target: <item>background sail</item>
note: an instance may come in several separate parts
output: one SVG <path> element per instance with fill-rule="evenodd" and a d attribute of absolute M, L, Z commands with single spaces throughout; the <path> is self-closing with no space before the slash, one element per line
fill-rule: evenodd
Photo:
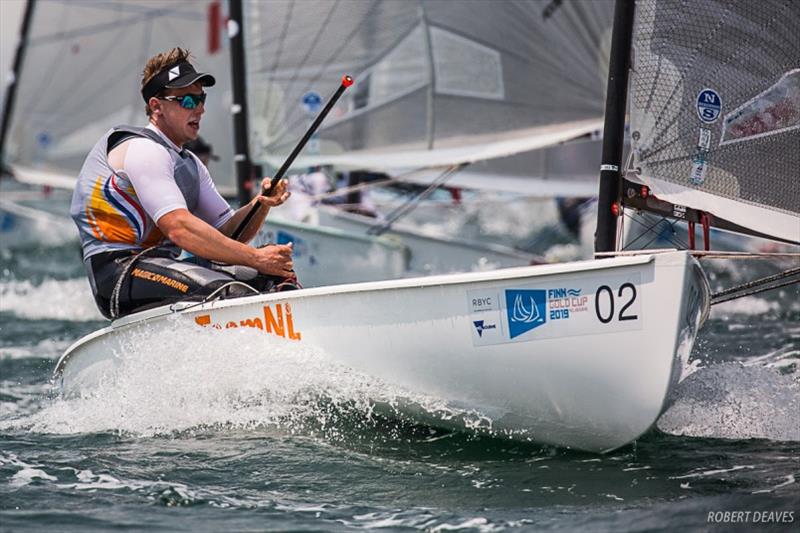
<path fill-rule="evenodd" d="M 156 53 L 180 46 L 192 50 L 197 68 L 215 75 L 218 84 L 209 89 L 201 133 L 222 157 L 211 169 L 219 188 L 233 190 L 232 123 L 230 116 L 230 67 L 223 17 L 210 17 L 211 6 L 221 10 L 221 3 L 204 0 L 172 0 L 162 3 L 144 0 L 38 0 L 34 11 L 29 42 L 20 76 L 16 102 L 8 137 L 8 162 L 16 166 L 21 177 L 35 174 L 42 180 L 42 171 L 74 177 L 91 147 L 105 131 L 118 124 L 144 125 L 147 121 L 139 89 L 142 71 L 146 60 Z M 213 42 L 220 44 L 212 51 L 208 50 Z M 26 172 L 29 167 L 37 168 L 37 173 Z"/>
<path fill-rule="evenodd" d="M 585 135 L 601 127 L 612 13 L 612 1 L 556 2 L 549 0 L 456 2 L 432 0 L 408 1 L 390 0 L 367 2 L 343 0 L 326 2 L 247 2 L 246 47 L 254 157 L 278 166 L 298 140 L 320 106 L 338 85 L 343 73 L 353 75 L 357 84 L 346 92 L 295 166 L 328 164 L 378 170 L 443 166 L 501 157 L 551 145 Z"/>
<path fill-rule="evenodd" d="M 680 0 L 637 0 L 634 34 L 634 60 L 632 72 L 631 127 L 636 167 L 641 169 L 640 177 L 660 199 L 698 209 L 764 234 L 794 241 L 800 241 L 800 47 L 800 10 L 794 0 L 771 0 L 760 2 L 732 2 L 725 0 L 686 3 Z"/>

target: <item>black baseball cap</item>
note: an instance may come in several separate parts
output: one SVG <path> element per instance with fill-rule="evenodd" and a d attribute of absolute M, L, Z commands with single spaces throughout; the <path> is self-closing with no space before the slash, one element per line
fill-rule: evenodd
<path fill-rule="evenodd" d="M 216 82 L 215 78 L 210 74 L 197 72 L 192 64 L 187 61 L 184 61 L 165 68 L 148 81 L 142 89 L 141 93 L 145 102 L 165 89 L 175 89 L 187 87 L 198 82 L 205 86 L 213 86 Z"/>

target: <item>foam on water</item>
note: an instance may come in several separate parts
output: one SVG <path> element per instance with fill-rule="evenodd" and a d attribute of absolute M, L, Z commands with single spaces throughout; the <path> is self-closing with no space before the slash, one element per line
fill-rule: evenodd
<path fill-rule="evenodd" d="M 0 347 L 0 360 L 7 359 L 46 358 L 57 359 L 72 343 L 74 339 L 55 339 L 47 338 L 33 345 L 13 346 L 6 346 Z"/>
<path fill-rule="evenodd" d="M 334 438 L 348 427 L 369 427 L 375 423 L 376 407 L 384 414 L 392 414 L 399 403 L 410 403 L 433 416 L 451 421 L 458 419 L 464 424 L 487 425 L 481 415 L 454 409 L 438 399 L 414 394 L 338 364 L 321 350 L 268 336 L 257 330 L 242 329 L 226 330 L 205 329 L 176 318 L 169 334 L 142 333 L 116 357 L 117 364 L 95 389 L 81 391 L 81 397 L 51 399 L 40 410 L 0 422 L 0 428 L 28 429 L 37 432 L 66 434 L 112 431 L 148 436 L 217 425 L 244 427 L 278 426 L 291 432 L 322 432 Z"/>
<path fill-rule="evenodd" d="M 711 308 L 711 317 L 716 317 L 733 314 L 738 315 L 748 315 L 746 316 L 760 315 L 771 312 L 775 312 L 781 310 L 781 302 L 774 300 L 768 300 L 756 297 L 748 297 L 733 300 L 716 305 Z"/>
<path fill-rule="evenodd" d="M 780 441 L 800 441 L 800 382 L 797 374 L 782 373 L 776 365 L 764 364 L 747 366 L 737 362 L 728 362 L 697 370 L 677 387 L 676 401 L 659 420 L 657 425 L 660 430 L 677 435 L 733 439 L 761 438 Z"/>
<path fill-rule="evenodd" d="M 92 298 L 88 281 L 85 277 L 76 279 L 62 280 L 47 279 L 39 284 L 35 284 L 28 280 L 21 281 L 11 280 L 0 281 L 0 312 L 12 312 L 16 317 L 32 320 L 52 319 L 70 321 L 86 321 L 103 320 Z"/>

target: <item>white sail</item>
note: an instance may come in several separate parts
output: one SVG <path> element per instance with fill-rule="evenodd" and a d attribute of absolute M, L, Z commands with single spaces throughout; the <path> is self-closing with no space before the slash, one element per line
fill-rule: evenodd
<path fill-rule="evenodd" d="M 305 130 L 317 110 L 338 85 L 343 73 L 353 76 L 357 83 L 345 92 L 310 145 L 295 163 L 296 167 L 325 164 L 390 172 L 394 169 L 450 166 L 498 158 L 547 147 L 594 132 L 601 127 L 611 25 L 612 2 L 488 1 L 453 2 L 436 0 L 359 2 L 346 0 L 339 2 L 301 2 L 279 1 L 246 4 L 246 47 L 254 157 L 278 167 Z"/>
<path fill-rule="evenodd" d="M 221 10 L 222 4 L 208 0 L 173 0 L 163 3 L 141 0 L 98 1 L 81 0 L 39 0 L 35 5 L 25 57 L 18 83 L 16 100 L 7 139 L 9 163 L 16 166 L 55 170 L 59 174 L 77 173 L 87 153 L 100 136 L 111 127 L 121 124 L 145 125 L 144 101 L 139 92 L 142 70 L 147 59 L 156 53 L 179 46 L 191 49 L 197 69 L 215 74 L 218 83 L 208 90 L 202 134 L 222 157 L 211 169 L 219 188 L 233 190 L 233 161 L 229 55 L 222 17 L 210 17 L 211 6 Z M 208 49 L 213 34 L 221 46 L 212 52 Z"/>
<path fill-rule="evenodd" d="M 773 0 L 758 2 L 639 0 L 636 7 L 635 48 L 631 87 L 631 129 L 637 179 L 648 185 L 655 196 L 674 204 L 691 207 L 761 233 L 788 241 L 800 241 L 800 54 L 800 10 L 793 0 Z M 685 31 L 690 27 L 700 27 L 703 31 Z"/>

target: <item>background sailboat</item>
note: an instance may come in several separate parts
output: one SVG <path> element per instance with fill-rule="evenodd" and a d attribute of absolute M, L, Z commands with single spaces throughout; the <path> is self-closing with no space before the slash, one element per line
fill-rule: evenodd
<path fill-rule="evenodd" d="M 23 66 L 17 81 L 17 94 L 6 139 L 5 158 L 14 168 L 19 180 L 25 181 L 30 168 L 74 178 L 92 142 L 116 123 L 140 124 L 143 120 L 143 103 L 138 90 L 143 63 L 153 54 L 180 44 L 192 50 L 199 68 L 213 72 L 228 73 L 229 61 L 223 38 L 224 26 L 221 11 L 210 9 L 214 3 L 178 0 L 157 6 L 145 0 L 128 0 L 116 2 L 40 0 L 33 3 L 33 12 L 24 52 Z M 214 91 L 210 92 L 205 120 L 216 125 L 203 133 L 221 157 L 214 170 L 221 191 L 233 191 L 232 126 L 228 118 L 231 99 L 229 78 L 222 74 Z"/>
<path fill-rule="evenodd" d="M 528 205 L 551 224 L 558 224 L 553 197 L 589 197 L 596 192 L 596 161 L 601 150 L 596 135 L 602 123 L 612 5 L 611 1 L 557 3 L 542 1 L 508 2 L 279 2 L 245 4 L 245 49 L 247 58 L 252 157 L 257 161 L 278 167 L 310 120 L 312 108 L 345 70 L 354 76 L 357 84 L 346 94 L 294 167 L 301 171 L 315 165 L 329 165 L 338 170 L 366 170 L 424 186 L 439 184 L 507 192 L 539 198 Z M 322 207 L 318 218 L 322 223 L 364 232 L 385 232 L 384 221 L 342 214 L 340 210 Z M 430 223 L 438 217 L 409 215 L 390 226 L 407 242 L 413 242 L 423 219 L 429 231 L 449 232 Z M 468 219 L 472 213 L 451 209 L 437 214 L 442 227 L 446 217 Z M 486 207 L 500 220 L 505 197 Z M 449 229 L 451 240 L 457 231 L 479 237 L 473 226 Z M 501 234 L 490 235 L 495 241 L 508 242 Z M 487 199 L 472 195 L 476 205 Z M 531 216 L 530 225 L 542 224 Z M 544 242 L 534 252 L 544 252 Z"/>
<path fill-rule="evenodd" d="M 34 4 L 15 103 L 3 151 L 19 182 L 69 187 L 92 141 L 113 124 L 142 122 L 142 106 L 137 87 L 142 63 L 155 52 L 179 44 L 194 51 L 199 69 L 222 73 L 219 84 L 209 94 L 204 122 L 203 133 L 221 159 L 213 164 L 212 172 L 222 193 L 234 194 L 234 138 L 230 115 L 232 100 L 228 72 L 232 64 L 224 31 L 227 5 L 217 1 L 187 1 L 158 6 L 146 1 L 103 2 L 65 2 L 47 0 Z M 496 246 L 449 242 L 458 253 L 450 254 L 438 252 L 428 258 L 410 252 L 394 240 L 306 226 L 276 219 L 268 224 L 262 237 L 297 243 L 297 270 L 308 285 L 399 277 L 411 273 L 479 269 L 483 264 L 498 265 L 529 264 L 535 256 Z M 350 265 L 341 265 L 335 258 L 336 254 L 351 257 Z"/>
<path fill-rule="evenodd" d="M 3 181 L 3 246 L 52 241 L 55 236 L 72 241 L 78 236 L 66 216 L 71 189 L 84 158 L 95 141 L 111 127 L 121 124 L 142 125 L 145 120 L 139 86 L 142 66 L 152 54 L 178 46 L 191 49 L 197 68 L 218 74 L 214 91 L 208 91 L 202 133 L 220 159 L 212 163 L 210 170 L 220 191 L 229 196 L 236 194 L 234 164 L 230 54 L 226 25 L 225 5 L 218 1 L 179 0 L 161 5 L 145 0 L 103 1 L 38 0 L 27 3 L 31 13 L 28 33 L 24 38 L 22 60 L 2 150 L 3 161 L 13 172 L 16 182 Z M 399 277 L 407 271 L 407 251 L 398 243 L 384 238 L 349 235 L 343 232 L 277 222 L 269 225 L 267 235 L 274 238 L 287 237 L 297 242 L 300 253 L 297 264 L 304 282 L 308 285 Z M 342 252 L 353 259 L 346 269 L 330 251 Z M 59 189 L 43 197 L 34 193 L 40 186 Z M 52 232 L 53 216 L 66 231 Z M 31 186 L 20 191 L 19 182 Z"/>

